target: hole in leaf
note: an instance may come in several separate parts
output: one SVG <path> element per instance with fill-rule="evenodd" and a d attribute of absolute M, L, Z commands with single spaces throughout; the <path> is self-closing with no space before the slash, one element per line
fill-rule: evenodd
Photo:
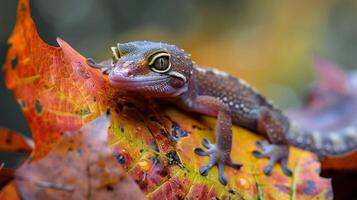
<path fill-rule="evenodd" d="M 109 116 L 110 116 L 111 111 L 109 107 L 106 112 L 106 115 Z"/>
<path fill-rule="evenodd" d="M 156 155 L 152 157 L 151 160 L 154 166 L 155 165 L 156 166 L 160 164 L 161 163 L 159 158 L 158 155 Z"/>
<path fill-rule="evenodd" d="M 41 113 L 42 111 L 42 106 L 39 100 L 35 100 L 35 108 L 37 112 L 37 113 Z"/>
<path fill-rule="evenodd" d="M 68 148 L 67 150 L 67 154 L 70 155 L 71 155 L 73 151 L 72 148 Z"/>
<path fill-rule="evenodd" d="M 229 189 L 229 193 L 234 194 L 236 193 L 234 189 Z"/>
<path fill-rule="evenodd" d="M 170 152 L 166 154 L 166 155 L 168 159 L 168 164 L 171 165 L 177 165 L 181 167 L 183 167 L 183 166 L 178 155 L 176 151 L 170 151 Z"/>
<path fill-rule="evenodd" d="M 112 185 L 107 184 L 106 186 L 106 190 L 108 191 L 112 191 L 110 192 L 114 191 L 114 189 Z"/>
<path fill-rule="evenodd" d="M 306 188 L 304 188 L 303 192 L 307 195 L 312 195 L 314 194 L 316 185 L 314 181 L 313 180 L 309 180 L 308 179 Z"/>
<path fill-rule="evenodd" d="M 16 54 L 16 56 L 13 60 L 12 58 L 11 65 L 12 69 L 14 70 L 16 67 L 18 63 L 18 57 Z"/>
<path fill-rule="evenodd" d="M 187 136 L 187 132 L 176 122 L 174 122 L 172 123 L 171 132 L 170 130 L 172 137 L 176 140 L 174 141 L 178 141 L 180 138 L 185 137 Z"/>
<path fill-rule="evenodd" d="M 82 153 L 81 149 L 78 149 L 77 152 L 78 155 L 80 156 Z"/>
<path fill-rule="evenodd" d="M 115 157 L 117 161 L 121 164 L 125 164 L 125 159 L 124 155 L 120 154 L 116 154 Z"/>

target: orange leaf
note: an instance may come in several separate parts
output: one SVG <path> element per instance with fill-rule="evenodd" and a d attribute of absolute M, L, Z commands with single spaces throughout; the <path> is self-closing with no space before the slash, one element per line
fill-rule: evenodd
<path fill-rule="evenodd" d="M 18 12 L 18 18 L 14 33 L 10 39 L 11 47 L 8 53 L 5 65 L 7 86 L 12 90 L 20 103 L 33 133 L 35 145 L 35 158 L 45 154 L 66 130 L 73 131 L 78 129 L 82 125 L 96 118 L 110 108 L 112 121 L 109 132 L 109 143 L 113 148 L 113 152 L 117 160 L 138 184 L 149 199 L 173 199 L 177 198 L 210 199 L 214 197 L 221 199 L 229 198 L 234 199 L 246 198 L 251 199 L 263 198 L 268 199 L 305 199 L 332 198 L 330 180 L 319 177 L 319 164 L 315 155 L 292 148 L 289 162 L 289 166 L 294 172 L 293 177 L 285 177 L 278 166 L 274 167 L 274 174 L 269 177 L 265 176 L 262 171 L 263 167 L 268 161 L 264 159 L 256 159 L 251 154 L 256 142 L 262 138 L 239 127 L 233 127 L 233 142 L 232 157 L 234 161 L 244 163 L 241 170 L 226 168 L 225 173 L 229 179 L 228 186 L 223 186 L 218 182 L 217 169 L 211 170 L 206 178 L 199 174 L 199 166 L 207 162 L 208 158 L 195 155 L 193 150 L 200 145 L 202 138 L 206 137 L 214 141 L 214 132 L 216 121 L 210 117 L 199 118 L 195 115 L 191 115 L 143 97 L 129 97 L 124 93 L 109 86 L 105 76 L 98 71 L 87 66 L 83 57 L 62 40 L 58 40 L 60 47 L 52 47 L 43 42 L 38 35 L 30 15 L 28 0 L 20 0 Z M 12 60 L 18 58 L 17 66 L 11 66 Z M 173 142 L 170 138 L 177 138 L 179 142 Z"/>
<path fill-rule="evenodd" d="M 6 77 L 5 78 L 7 87 L 12 90 L 22 108 L 32 132 L 35 146 L 34 158 L 45 154 L 59 138 L 63 131 L 72 130 L 77 130 L 85 122 L 89 122 L 106 109 L 103 105 L 106 84 L 98 72 L 85 67 L 85 59 L 60 39 L 58 40 L 62 47 L 54 47 L 47 44 L 39 37 L 32 19 L 30 15 L 28 0 L 19 1 L 16 25 L 14 31 L 9 40 L 10 45 L 5 64 Z"/>

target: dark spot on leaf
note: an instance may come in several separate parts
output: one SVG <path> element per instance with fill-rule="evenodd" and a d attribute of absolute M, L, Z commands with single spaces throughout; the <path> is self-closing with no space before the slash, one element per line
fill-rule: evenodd
<path fill-rule="evenodd" d="M 185 198 L 183 196 L 176 194 L 175 196 L 175 200 L 183 200 Z"/>
<path fill-rule="evenodd" d="M 119 153 L 119 154 L 114 155 L 117 161 L 121 164 L 125 164 L 125 159 L 124 155 Z"/>
<path fill-rule="evenodd" d="M 160 164 L 161 163 L 159 158 L 158 155 L 154 155 L 156 156 L 151 157 L 152 162 L 154 166 L 156 166 Z"/>
<path fill-rule="evenodd" d="M 95 102 L 97 101 L 96 96 L 93 97 L 93 98 L 94 103 Z"/>
<path fill-rule="evenodd" d="M 183 129 L 182 128 L 177 122 L 173 122 L 172 125 L 171 129 L 170 133 L 171 131 L 171 136 L 176 140 L 174 141 L 178 141 L 181 138 L 187 136 L 187 132 Z"/>
<path fill-rule="evenodd" d="M 162 168 L 162 169 L 157 171 L 156 173 L 162 177 L 165 177 L 169 175 L 169 169 L 166 167 Z"/>
<path fill-rule="evenodd" d="M 234 195 L 235 194 L 236 194 L 235 190 L 233 189 L 229 189 L 229 191 L 228 192 Z"/>
<path fill-rule="evenodd" d="M 35 100 L 35 108 L 37 112 L 37 113 L 41 113 L 42 111 L 42 106 L 39 100 Z"/>
<path fill-rule="evenodd" d="M 151 146 L 154 151 L 159 152 L 160 152 L 159 148 L 155 140 L 151 140 L 151 143 L 150 141 L 149 146 Z"/>
<path fill-rule="evenodd" d="M 27 8 L 26 4 L 23 2 L 22 2 L 20 6 L 20 8 L 21 12 L 25 12 Z"/>
<path fill-rule="evenodd" d="M 276 188 L 282 192 L 286 194 L 290 194 L 291 190 L 288 186 L 282 185 L 275 185 Z"/>
<path fill-rule="evenodd" d="M 181 168 L 184 167 L 181 162 L 179 158 L 179 156 L 178 156 L 176 151 L 170 151 L 170 152 L 166 154 L 166 155 L 168 159 L 168 164 L 171 165 L 177 165 L 181 167 Z"/>
<path fill-rule="evenodd" d="M 106 186 L 106 190 L 111 192 L 115 190 L 114 189 L 112 185 L 107 184 Z"/>
<path fill-rule="evenodd" d="M 118 113 L 122 112 L 124 107 L 121 103 L 117 103 L 115 109 L 116 112 Z"/>
<path fill-rule="evenodd" d="M 157 117 L 153 115 L 150 115 L 149 118 L 151 121 L 156 122 L 160 124 L 162 123 L 157 119 Z"/>
<path fill-rule="evenodd" d="M 85 107 L 87 108 L 80 109 L 77 113 L 78 115 L 82 115 L 81 116 L 90 114 L 91 112 L 89 108 L 90 107 Z"/>
<path fill-rule="evenodd" d="M 201 127 L 194 124 L 192 126 L 193 129 L 203 130 L 203 128 L 201 128 Z"/>
<path fill-rule="evenodd" d="M 14 70 L 16 67 L 18 63 L 18 57 L 17 54 L 13 60 L 12 58 L 11 65 L 12 69 Z"/>
<path fill-rule="evenodd" d="M 110 116 L 111 111 L 110 111 L 109 107 L 106 112 L 106 115 L 109 116 Z"/>
<path fill-rule="evenodd" d="M 125 131 L 123 127 L 120 127 L 120 130 L 123 134 L 124 132 Z"/>
<path fill-rule="evenodd" d="M 139 152 L 142 153 L 144 152 L 144 149 L 140 149 Z"/>
<path fill-rule="evenodd" d="M 148 182 L 147 178 L 143 178 L 146 177 L 146 175 L 144 171 L 143 174 L 142 174 L 137 178 L 139 179 L 135 179 L 135 182 L 139 185 L 140 189 L 145 191 L 146 190 L 148 186 Z"/>
<path fill-rule="evenodd" d="M 315 190 L 315 188 L 316 186 L 314 181 L 313 180 L 309 180 L 307 181 L 307 185 L 303 190 L 303 192 L 307 195 L 313 195 Z"/>
<path fill-rule="evenodd" d="M 164 136 L 168 136 L 169 135 L 164 128 L 161 128 L 160 130 L 160 134 Z"/>
<path fill-rule="evenodd" d="M 67 150 L 67 154 L 70 155 L 71 155 L 73 151 L 72 148 L 68 148 Z"/>
<path fill-rule="evenodd" d="M 130 108 L 135 108 L 136 107 L 135 104 L 134 104 L 130 102 L 126 102 L 125 101 L 124 106 Z"/>
<path fill-rule="evenodd" d="M 76 62 L 76 69 L 80 76 L 84 79 L 88 79 L 90 78 L 90 74 L 89 73 L 86 69 L 87 68 L 84 68 L 80 62 Z"/>

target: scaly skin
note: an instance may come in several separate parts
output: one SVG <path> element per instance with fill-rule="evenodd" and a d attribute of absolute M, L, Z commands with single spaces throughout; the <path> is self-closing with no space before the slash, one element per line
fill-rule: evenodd
<path fill-rule="evenodd" d="M 283 171 L 288 177 L 292 174 L 287 165 L 290 144 L 323 155 L 336 155 L 357 149 L 357 132 L 355 127 L 351 126 L 337 132 L 322 134 L 307 131 L 292 124 L 286 116 L 269 102 L 253 88 L 243 81 L 218 70 L 205 68 L 193 64 L 191 56 L 175 46 L 162 43 L 139 41 L 112 46 L 113 58 L 98 64 L 89 58 L 87 62 L 90 66 L 101 69 L 104 73 L 109 75 L 110 84 L 114 87 L 133 92 L 140 95 L 167 100 L 187 111 L 217 117 L 216 138 L 216 143 L 212 144 L 206 138 L 201 142 L 207 149 L 196 148 L 195 153 L 204 156 L 211 156 L 208 164 L 200 168 L 200 173 L 206 176 L 209 169 L 215 165 L 219 166 L 219 181 L 225 185 L 227 181 L 224 175 L 224 164 L 239 169 L 242 165 L 233 162 L 230 157 L 232 142 L 232 122 L 266 137 L 268 141 L 258 143 L 257 146 L 263 151 L 253 151 L 254 155 L 259 158 L 266 157 L 270 158 L 269 164 L 263 168 L 266 175 L 270 175 L 275 163 L 280 162 Z"/>

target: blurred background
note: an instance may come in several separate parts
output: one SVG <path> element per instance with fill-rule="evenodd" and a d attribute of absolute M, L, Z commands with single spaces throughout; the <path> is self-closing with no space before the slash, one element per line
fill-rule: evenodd
<path fill-rule="evenodd" d="M 197 63 L 218 68 L 240 77 L 251 83 L 283 109 L 300 106 L 310 86 L 314 80 L 314 75 L 312 69 L 312 58 L 317 55 L 332 60 L 347 70 L 356 69 L 357 57 L 357 0 L 302 0 L 298 1 L 290 0 L 257 1 L 243 0 L 228 0 L 224 1 L 204 0 L 193 0 L 189 2 L 181 0 L 152 1 L 138 0 L 109 0 L 105 1 L 83 0 L 72 1 L 68 0 L 54 1 L 44 0 L 35 0 L 31 2 L 32 15 L 38 27 L 38 31 L 44 40 L 53 45 L 57 45 L 55 41 L 56 37 L 60 37 L 69 43 L 78 51 L 85 56 L 100 60 L 111 58 L 109 47 L 119 42 L 125 42 L 135 40 L 149 40 L 165 42 L 175 44 L 191 53 L 193 58 Z M 3 73 L 0 73 L 0 125 L 29 135 L 29 130 L 17 103 L 11 93 L 5 88 Z M 15 23 L 17 1 L 11 0 L 1 0 L 0 7 L 0 65 L 4 62 L 7 46 L 7 39 L 11 33 Z"/>

